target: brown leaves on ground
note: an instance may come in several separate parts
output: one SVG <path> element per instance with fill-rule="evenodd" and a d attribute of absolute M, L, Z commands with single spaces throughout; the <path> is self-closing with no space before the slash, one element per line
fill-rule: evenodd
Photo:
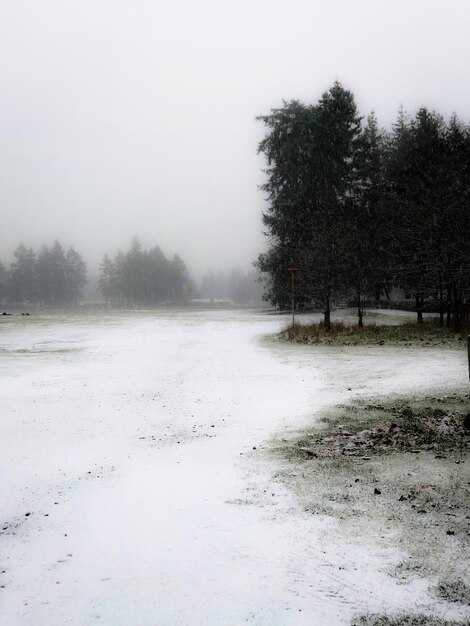
<path fill-rule="evenodd" d="M 470 432 L 465 425 L 465 415 L 459 412 L 448 412 L 440 408 L 427 407 L 417 410 L 405 405 L 385 408 L 379 405 L 367 405 L 362 410 L 382 411 L 393 419 L 384 420 L 381 424 L 353 432 L 354 423 L 349 423 L 349 429 L 339 426 L 332 432 L 315 433 L 310 436 L 308 441 L 299 442 L 297 450 L 308 458 L 335 457 L 343 455 L 367 458 L 369 454 L 387 454 L 400 451 L 414 452 L 418 453 L 422 450 L 433 450 L 441 457 L 447 449 L 468 448 L 470 441 Z"/>

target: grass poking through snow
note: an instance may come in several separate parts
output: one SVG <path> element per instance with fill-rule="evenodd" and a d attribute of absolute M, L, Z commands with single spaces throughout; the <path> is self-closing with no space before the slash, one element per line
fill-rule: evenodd
<path fill-rule="evenodd" d="M 417 577 L 430 579 L 429 595 L 462 608 L 467 605 L 470 586 L 468 567 L 470 555 L 470 518 L 468 512 L 468 500 L 470 492 L 470 430 L 466 427 L 469 410 L 468 396 L 457 392 L 450 395 L 358 401 L 328 409 L 306 429 L 274 440 L 271 451 L 285 459 L 285 464 L 276 477 L 283 483 L 293 489 L 307 515 L 328 515 L 338 519 L 338 536 L 350 535 L 352 541 L 374 541 L 384 547 L 399 548 L 404 560 L 389 566 L 388 573 L 404 584 Z M 377 615 L 359 616 L 351 623 L 355 626 L 453 626 L 461 623 L 405 613 L 399 616 Z"/>
<path fill-rule="evenodd" d="M 435 618 L 425 615 L 400 614 L 394 617 L 392 617 L 385 615 L 367 615 L 356 618 L 351 622 L 351 626 L 462 626 L 462 622 L 451 621 L 443 619 Z"/>
<path fill-rule="evenodd" d="M 462 333 L 454 333 L 451 329 L 439 327 L 439 319 L 426 319 L 421 325 L 409 321 L 396 325 L 391 325 L 372 323 L 368 323 L 363 327 L 338 321 L 331 323 L 331 327 L 328 331 L 322 322 L 308 325 L 296 324 L 292 329 L 292 325 L 281 332 L 281 338 L 287 341 L 304 344 L 347 345 L 382 345 L 386 344 L 397 345 L 449 346 L 453 347 L 464 344 L 466 337 L 466 331 Z"/>

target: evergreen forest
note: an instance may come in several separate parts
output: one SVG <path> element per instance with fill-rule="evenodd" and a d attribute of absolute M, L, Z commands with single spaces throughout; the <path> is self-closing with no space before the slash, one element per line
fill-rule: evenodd
<path fill-rule="evenodd" d="M 79 253 L 72 247 L 65 251 L 60 242 L 56 240 L 52 246 L 43 245 L 38 252 L 20 243 L 15 250 L 9 268 L 0 262 L 0 301 L 7 305 L 20 306 L 30 305 L 50 307 L 75 306 L 81 303 L 84 289 L 87 283 L 87 266 Z M 181 258 L 177 254 L 169 261 L 158 246 L 146 251 L 135 237 L 126 253 L 118 251 L 112 260 L 105 254 L 100 267 L 99 289 L 106 303 L 118 307 L 155 305 L 161 303 L 182 303 L 187 301 L 196 288 Z"/>
<path fill-rule="evenodd" d="M 439 311 L 441 324 L 459 330 L 468 312 L 470 289 L 470 129 L 453 114 L 447 121 L 438 113 L 422 106 L 412 117 L 400 110 L 390 132 L 381 129 L 375 115 L 360 116 L 352 93 L 336 82 L 314 105 L 291 101 L 259 118 L 266 128 L 266 135 L 258 146 L 266 161 L 266 179 L 262 186 L 269 205 L 262 217 L 270 248 L 258 257 L 257 266 L 268 279 L 264 299 L 281 308 L 291 307 L 291 279 L 287 267 L 298 266 L 294 295 L 296 308 L 322 310 L 325 327 L 329 327 L 332 307 L 352 305 L 357 309 L 358 322 L 361 326 L 364 307 L 387 300 L 394 291 L 412 302 L 420 323 L 425 310 Z"/>
<path fill-rule="evenodd" d="M 38 252 L 20 243 L 15 250 L 12 263 L 7 269 L 0 261 L 0 302 L 18 305 L 32 304 L 46 306 L 73 306 L 79 303 L 83 289 L 87 281 L 87 271 L 86 264 L 79 253 L 71 246 L 66 252 L 58 240 L 51 246 L 43 245 Z"/>
<path fill-rule="evenodd" d="M 100 279 L 99 284 L 106 303 L 119 307 L 126 306 L 147 306 L 162 303 L 180 304 L 186 302 L 190 297 L 195 288 L 183 261 L 177 254 L 169 261 L 158 246 L 148 250 L 144 249 L 138 239 L 134 238 L 127 254 L 119 250 L 112 259 L 105 255 L 100 266 Z"/>

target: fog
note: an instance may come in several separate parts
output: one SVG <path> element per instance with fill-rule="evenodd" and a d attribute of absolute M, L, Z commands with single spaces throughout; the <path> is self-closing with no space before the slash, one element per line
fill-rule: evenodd
<path fill-rule="evenodd" d="M 264 130 L 255 118 L 293 98 L 313 102 L 337 79 L 354 92 L 360 110 L 364 115 L 374 108 L 382 125 L 390 126 L 400 105 L 411 112 L 424 103 L 447 116 L 454 110 L 464 121 L 470 121 L 470 84 L 468 80 L 470 6 L 467 2 L 344 0 L 329 1 L 295 0 L 215 1 L 83 0 L 79 3 L 61 0 L 19 1 L 0 0 L 0 204 L 1 210 L 0 259 L 6 261 L 19 241 L 35 247 L 58 238 L 65 246 L 74 245 L 92 266 L 97 266 L 103 254 L 126 248 L 134 235 L 146 246 L 159 245 L 166 255 L 180 254 L 196 278 L 209 268 L 249 267 L 264 245 L 261 216 L 265 203 L 261 190 L 263 161 L 256 151 Z"/>

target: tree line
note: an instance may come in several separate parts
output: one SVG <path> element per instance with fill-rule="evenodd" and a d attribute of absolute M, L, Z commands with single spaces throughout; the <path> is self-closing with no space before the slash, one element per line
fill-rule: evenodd
<path fill-rule="evenodd" d="M 129 250 L 126 254 L 119 250 L 112 259 L 106 253 L 100 266 L 100 276 L 99 285 L 106 303 L 119 307 L 126 306 L 147 306 L 165 302 L 179 304 L 186 302 L 195 290 L 195 286 L 182 259 L 177 254 L 169 261 L 158 246 L 147 250 L 143 248 L 139 240 L 135 238 L 132 242 Z"/>
<path fill-rule="evenodd" d="M 363 308 L 397 288 L 413 297 L 419 323 L 425 307 L 439 311 L 441 324 L 446 323 L 458 331 L 468 310 L 470 291 L 470 129 L 454 115 L 447 121 L 439 114 L 422 106 L 411 118 L 401 109 L 390 132 L 380 129 L 374 112 L 365 118 L 359 115 L 353 94 L 337 82 L 314 105 L 291 101 L 259 118 L 268 130 L 258 149 L 267 161 L 266 180 L 262 188 L 267 195 L 268 208 L 262 216 L 269 242 L 269 250 L 258 257 L 257 265 L 267 278 L 266 300 L 282 308 L 289 307 L 291 295 L 288 265 L 297 265 L 296 307 L 316 307 L 324 312 L 324 325 L 329 329 L 332 306 L 351 302 L 357 309 L 359 326 L 362 322 Z"/>
<path fill-rule="evenodd" d="M 259 271 L 253 269 L 245 272 L 239 268 L 235 268 L 228 272 L 208 270 L 202 277 L 199 296 L 211 300 L 229 300 L 238 305 L 244 306 L 262 303 L 263 287 L 260 281 L 260 275 Z"/>
<path fill-rule="evenodd" d="M 74 306 L 80 303 L 87 280 L 87 266 L 79 253 L 72 246 L 66 251 L 57 239 L 52 246 L 43 245 L 37 252 L 22 243 L 18 245 L 13 254 L 13 259 L 8 268 L 0 261 L 0 301 L 7 305 Z M 105 254 L 100 267 L 99 289 L 106 303 L 119 307 L 143 305 L 152 305 L 164 302 L 179 304 L 186 302 L 197 289 L 189 274 L 183 261 L 177 254 L 169 261 L 158 246 L 145 251 L 138 239 L 134 239 L 127 253 L 118 251 L 112 260 Z"/>
<path fill-rule="evenodd" d="M 32 248 L 28 248 L 22 243 L 18 245 L 13 254 L 13 260 L 7 269 L 0 261 L 0 301 L 15 305 L 36 304 L 47 306 L 75 305 L 79 302 L 83 288 L 87 280 L 87 272 L 86 265 L 79 253 L 71 246 L 66 252 L 58 240 L 50 247 L 43 245 L 37 253 Z"/>

